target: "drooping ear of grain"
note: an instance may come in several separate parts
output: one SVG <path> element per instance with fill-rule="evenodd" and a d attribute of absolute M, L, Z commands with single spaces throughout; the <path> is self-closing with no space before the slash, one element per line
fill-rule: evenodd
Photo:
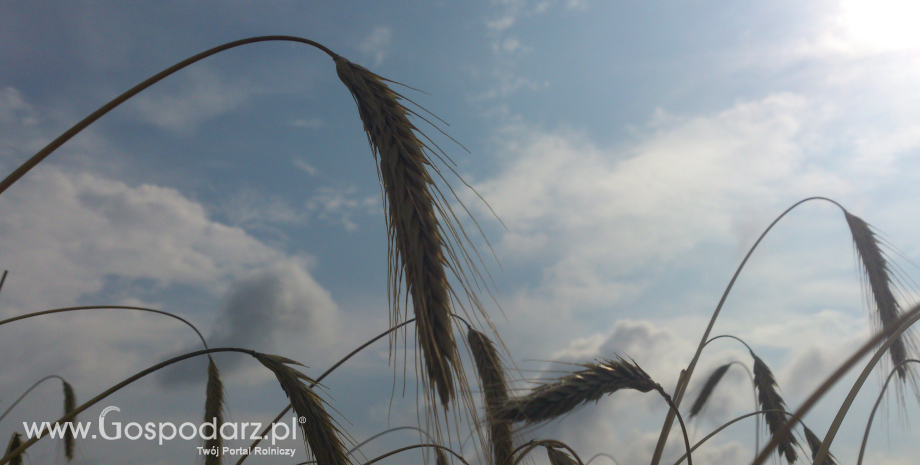
<path fill-rule="evenodd" d="M 64 402 L 64 414 L 66 415 L 72 412 L 76 407 L 77 403 L 75 393 L 72 386 L 67 381 L 62 381 Z M 69 461 L 73 459 L 75 444 L 75 439 L 73 431 L 71 428 L 66 428 L 63 437 L 65 452 L 65 456 Z M 76 422 L 76 418 L 73 418 L 71 422 L 66 422 L 69 423 Z"/>
<path fill-rule="evenodd" d="M 471 352 L 478 372 L 486 410 L 487 420 L 489 424 L 489 439 L 492 455 L 493 465 L 503 465 L 510 462 L 513 449 L 512 426 L 510 421 L 497 419 L 494 413 L 508 401 L 508 391 L 503 367 L 495 346 L 484 334 L 469 327 L 467 338 Z"/>
<path fill-rule="evenodd" d="M 754 362 L 754 383 L 757 389 L 759 402 L 762 410 L 779 410 L 783 412 L 769 411 L 763 415 L 771 435 L 776 435 L 786 422 L 788 415 L 781 413 L 786 411 L 784 402 L 776 389 L 777 385 L 771 370 L 758 356 L 751 352 Z M 782 438 L 777 448 L 778 455 L 785 457 L 790 464 L 796 461 L 797 454 L 794 448 L 798 443 L 791 432 Z"/>
<path fill-rule="evenodd" d="M 285 364 L 300 364 L 292 360 L 280 356 L 264 354 L 257 354 L 257 360 L 274 373 L 284 391 L 290 400 L 293 409 L 299 419 L 306 419 L 300 423 L 303 434 L 318 465 L 348 465 L 348 461 L 346 451 L 339 436 L 339 432 L 324 407 L 321 398 L 309 387 L 303 381 L 313 381 L 299 371 Z"/>
<path fill-rule="evenodd" d="M 806 440 L 812 453 L 812 459 L 815 459 L 822 445 L 822 441 L 808 427 L 803 425 L 804 432 L 805 434 Z M 829 452 L 822 465 L 837 465 L 837 463 Z"/>
<path fill-rule="evenodd" d="M 212 431 L 210 427 L 205 427 L 204 432 L 205 439 L 204 448 L 208 450 L 221 450 L 222 444 L 222 439 L 220 433 L 220 428 L 223 423 L 224 405 L 224 390 L 219 370 L 213 358 L 209 357 L 206 392 L 206 398 L 204 418 L 206 424 L 214 423 L 216 430 Z M 222 455 L 216 454 L 209 454 L 205 456 L 205 465 L 220 465 Z M 213 439 L 209 437 L 213 434 Z"/>
<path fill-rule="evenodd" d="M 436 448 L 436 465 L 450 465 L 450 462 L 445 451 L 440 448 Z"/>
<path fill-rule="evenodd" d="M 713 372 L 706 381 L 698 397 L 691 408 L 690 415 L 692 417 L 698 414 L 701 410 L 719 382 L 730 367 L 731 363 L 719 367 L 715 370 Z"/>
<path fill-rule="evenodd" d="M 881 250 L 876 236 L 867 223 L 860 218 L 848 212 L 844 212 L 861 264 L 863 272 L 868 281 L 875 308 L 875 313 L 882 330 L 888 333 L 896 329 L 894 323 L 898 318 L 900 311 L 899 305 L 891 289 L 891 281 L 887 262 Z M 897 367 L 899 378 L 903 380 L 907 378 L 906 365 L 899 365 L 908 358 L 907 349 L 907 336 L 902 335 L 889 347 L 889 353 L 893 364 Z"/>
<path fill-rule="evenodd" d="M 14 432 L 6 450 L 6 454 L 8 454 L 22 445 L 21 436 L 19 432 Z M 23 463 L 22 455 L 18 455 L 14 457 L 9 461 L 9 465 L 22 465 Z"/>
<path fill-rule="evenodd" d="M 455 397 L 454 372 L 460 379 L 457 348 L 451 327 L 450 312 L 451 291 L 445 271 L 447 265 L 435 202 L 431 192 L 432 180 L 426 168 L 430 163 L 424 151 L 424 146 L 415 134 L 416 127 L 409 121 L 407 111 L 399 101 L 400 96 L 389 88 L 383 78 L 339 56 L 335 60 L 338 75 L 354 97 L 372 150 L 378 162 L 378 173 L 385 195 L 390 253 L 391 323 L 397 325 L 401 317 L 398 310 L 399 294 L 392 289 L 399 286 L 399 275 L 404 278 L 408 294 L 412 297 L 418 341 L 424 361 L 422 374 L 428 381 L 429 388 L 436 391 L 445 407 Z"/>
<path fill-rule="evenodd" d="M 557 379 L 554 383 L 540 386 L 524 396 L 509 399 L 505 404 L 495 412 L 496 418 L 504 421 L 525 422 L 530 424 L 552 419 L 570 411 L 584 403 L 600 399 L 603 395 L 612 393 L 621 389 L 630 389 L 645 392 L 661 388 L 637 364 L 627 362 L 619 357 L 616 361 L 604 360 L 597 363 L 580 365 L 585 369 Z"/>
<path fill-rule="evenodd" d="M 567 453 L 563 451 L 549 446 L 545 446 L 550 464 L 553 465 L 578 465 L 574 458 Z"/>

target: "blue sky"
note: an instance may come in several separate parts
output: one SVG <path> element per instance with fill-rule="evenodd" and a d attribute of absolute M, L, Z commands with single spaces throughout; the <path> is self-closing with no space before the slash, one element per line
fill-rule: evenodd
<path fill-rule="evenodd" d="M 502 266 L 495 263 L 482 239 L 473 239 L 495 279 L 495 301 L 486 305 L 523 378 L 536 378 L 550 360 L 581 361 L 627 354 L 668 389 L 689 360 L 724 287 L 747 250 L 773 218 L 797 200 L 814 195 L 831 197 L 874 226 L 904 257 L 894 259 L 915 280 L 920 246 L 916 208 L 920 170 L 920 36 L 914 28 L 920 9 L 900 1 L 630 2 L 504 0 L 488 2 L 92 2 L 0 3 L 0 169 L 11 171 L 58 134 L 124 90 L 178 61 L 224 42 L 259 35 L 293 35 L 313 39 L 376 73 L 425 92 L 399 91 L 450 124 L 441 127 L 470 153 L 421 122 L 418 126 L 455 160 L 458 172 L 487 200 L 508 229 L 459 180 L 448 179 L 484 230 Z M 375 167 L 354 103 L 325 54 L 300 44 L 264 42 L 221 53 L 168 78 L 110 113 L 48 158 L 0 197 L 0 267 L 11 271 L 0 297 L 2 317 L 61 306 L 100 304 L 143 305 L 179 313 L 196 324 L 213 345 L 244 346 L 300 360 L 314 376 L 387 326 L 386 234 Z M 714 332 L 744 338 L 771 367 L 792 409 L 869 334 L 869 318 L 844 217 L 831 204 L 810 202 L 786 217 L 758 248 L 728 300 Z M 57 373 L 72 381 L 82 400 L 178 352 L 198 349 L 193 332 L 161 317 L 100 311 L 7 325 L 0 346 L 9 359 L 0 368 L 4 405 L 42 376 Z M 610 452 L 622 463 L 648 463 L 666 407 L 651 395 L 620 393 L 522 437 L 556 437 L 572 444 L 583 458 Z M 394 371 L 383 341 L 346 364 L 323 384 L 345 428 L 358 442 L 390 426 L 417 425 L 411 368 L 406 397 L 400 398 L 402 367 L 391 404 Z M 137 383 L 87 412 L 90 421 L 107 405 L 120 405 L 124 421 L 197 421 L 203 407 L 203 364 L 190 363 Z M 270 373 L 250 359 L 221 356 L 232 421 L 267 421 L 284 406 L 284 397 Z M 123 440 L 82 442 L 77 463 L 174 463 L 197 459 L 192 442 L 176 441 L 166 446 Z M 696 438 L 753 406 L 747 376 L 733 367 L 697 428 Z M 875 423 L 866 461 L 905 465 L 918 433 L 902 433 L 893 409 L 886 428 Z M 696 455 L 701 463 L 743 463 L 753 455 L 753 422 L 735 425 Z M 866 419 L 880 384 L 877 375 L 860 395 L 832 449 L 842 462 L 854 462 Z M 8 437 L 15 425 L 58 415 L 58 386 L 40 388 L 0 425 L 0 436 Z M 732 359 L 752 363 L 738 345 L 721 341 L 705 351 L 690 396 L 708 371 Z M 822 436 L 849 386 L 844 380 L 806 420 Z M 366 448 L 368 458 L 419 439 L 403 431 Z M 30 450 L 33 461 L 62 462 L 61 447 L 49 441 Z M 906 417 L 917 421 L 916 403 Z"/>

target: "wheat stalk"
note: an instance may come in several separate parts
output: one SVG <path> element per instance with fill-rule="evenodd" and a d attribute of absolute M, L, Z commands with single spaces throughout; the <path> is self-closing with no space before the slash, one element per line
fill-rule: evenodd
<path fill-rule="evenodd" d="M 802 424 L 804 431 L 806 440 L 812 453 L 812 460 L 816 459 L 819 451 L 822 445 L 822 441 L 806 426 Z M 822 465 L 838 465 L 830 453 L 825 457 Z"/>
<path fill-rule="evenodd" d="M 701 410 L 719 382 L 730 367 L 732 363 L 729 363 L 717 368 L 707 379 L 699 395 L 691 408 L 690 417 L 697 415 Z"/>
<path fill-rule="evenodd" d="M 479 374 L 489 426 L 489 442 L 491 446 L 494 465 L 501 465 L 506 463 L 511 459 L 513 447 L 512 428 L 510 422 L 497 419 L 494 414 L 508 399 L 508 390 L 504 371 L 497 351 L 491 340 L 484 334 L 470 327 L 467 336 L 470 349 Z"/>
<path fill-rule="evenodd" d="M 436 448 L 436 465 L 449 465 L 450 462 L 444 450 L 440 448 Z"/>
<path fill-rule="evenodd" d="M 874 304 L 876 316 L 883 332 L 890 333 L 895 329 L 894 324 L 900 313 L 900 307 L 891 289 L 891 283 L 890 274 L 887 262 L 882 252 L 876 235 L 865 221 L 856 216 L 844 211 L 845 216 L 858 255 L 860 259 L 862 270 L 868 281 Z M 908 375 L 908 367 L 902 363 L 908 358 L 908 348 L 909 334 L 905 333 L 894 342 L 889 351 L 892 362 L 897 367 L 899 379 L 905 380 Z"/>
<path fill-rule="evenodd" d="M 21 436 L 20 432 L 14 432 L 9 442 L 8 446 L 6 450 L 6 455 L 9 455 L 13 451 L 17 449 L 22 445 Z M 20 454 L 11 458 L 9 462 L 10 465 L 22 465 L 23 463 L 22 455 Z"/>
<path fill-rule="evenodd" d="M 754 382 L 758 392 L 758 399 L 764 414 L 764 419 L 773 437 L 775 437 L 786 422 L 786 410 L 784 401 L 776 389 L 777 384 L 771 370 L 758 356 L 751 352 L 754 362 Z M 791 432 L 780 438 L 777 448 L 778 454 L 785 457 L 789 463 L 793 463 L 798 456 L 793 447 L 799 444 Z"/>
<path fill-rule="evenodd" d="M 378 162 L 378 172 L 385 195 L 390 253 L 391 322 L 396 325 L 400 321 L 399 303 L 398 276 L 404 276 L 408 293 L 412 297 L 419 345 L 424 359 L 423 376 L 428 379 L 430 388 L 438 393 L 442 405 L 446 406 L 455 396 L 453 373 L 458 371 L 458 355 L 450 320 L 450 300 L 452 292 L 444 269 L 450 266 L 445 258 L 444 245 L 436 212 L 435 200 L 430 191 L 433 182 L 426 168 L 430 163 L 424 152 L 425 145 L 415 136 L 416 127 L 408 120 L 408 112 L 399 101 L 400 96 L 389 88 L 383 78 L 338 56 L 334 59 L 339 77 L 354 97 L 372 150 Z"/>
<path fill-rule="evenodd" d="M 287 364 L 302 365 L 292 360 L 275 355 L 256 353 L 257 360 L 274 373 L 284 391 L 290 400 L 293 408 L 298 417 L 306 419 L 300 423 L 304 436 L 308 443 L 312 454 L 316 459 L 318 465 L 348 465 L 348 461 L 346 452 L 340 439 L 338 430 L 323 406 L 321 398 L 302 381 L 314 382 L 310 378 Z"/>
<path fill-rule="evenodd" d="M 643 392 L 661 389 L 636 363 L 628 363 L 619 356 L 616 361 L 607 359 L 591 364 L 581 364 L 585 369 L 560 378 L 553 383 L 537 387 L 528 395 L 510 399 L 493 413 L 497 419 L 506 421 L 534 423 L 552 419 L 566 413 L 587 402 L 599 400 L 604 394 L 609 394 L 621 389 L 631 389 Z"/>
<path fill-rule="evenodd" d="M 212 422 L 215 424 L 214 437 L 205 440 L 204 448 L 211 450 L 220 450 L 222 446 L 222 438 L 220 434 L 220 428 L 223 423 L 224 405 L 224 389 L 219 370 L 212 357 L 208 356 L 208 362 L 205 409 L 204 418 L 205 423 Z M 221 454 L 210 454 L 205 457 L 205 465 L 220 465 L 221 461 Z M 204 436 L 209 436 L 206 432 Z"/>
<path fill-rule="evenodd" d="M 548 458 L 551 465 L 579 465 L 571 456 L 564 452 L 553 447 L 549 446 L 544 446 L 547 452 Z"/>
<path fill-rule="evenodd" d="M 72 386 L 62 377 L 58 375 L 49 375 L 37 381 L 14 401 L 0 416 L 0 422 L 4 418 L 33 390 L 43 382 L 50 379 L 55 378 L 61 381 L 63 390 L 63 404 L 65 416 L 71 413 L 76 407 L 76 398 Z M 65 448 L 65 454 L 68 460 L 73 459 L 75 438 L 73 432 L 70 428 L 65 428 L 62 438 Z M 65 425 L 69 424 L 71 422 L 66 422 Z"/>
<path fill-rule="evenodd" d="M 62 379 L 64 403 L 64 414 L 67 415 L 74 411 L 77 405 L 75 393 L 72 386 L 67 382 Z M 64 433 L 63 438 L 65 449 L 65 455 L 68 460 L 72 460 L 74 455 L 75 438 L 72 428 L 67 428 Z"/>

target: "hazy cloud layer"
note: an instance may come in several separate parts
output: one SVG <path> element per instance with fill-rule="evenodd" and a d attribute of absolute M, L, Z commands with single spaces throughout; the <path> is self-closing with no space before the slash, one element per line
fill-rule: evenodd
<path fill-rule="evenodd" d="M 0 161 L 7 172 L 101 102 L 134 84 L 137 70 L 179 59 L 224 41 L 261 33 L 305 35 L 433 94 L 405 93 L 452 123 L 449 132 L 472 151 L 446 150 L 509 227 L 503 232 L 475 197 L 465 197 L 490 235 L 504 270 L 493 269 L 505 319 L 487 304 L 514 361 L 531 370 L 572 368 L 562 363 L 628 354 L 669 391 L 687 363 L 730 276 L 760 232 L 781 211 L 804 196 L 829 195 L 868 221 L 915 262 L 920 249 L 917 214 L 920 142 L 920 44 L 913 7 L 893 1 L 686 3 L 495 0 L 488 3 L 447 3 L 334 5 L 320 2 L 259 5 L 206 1 L 200 4 L 68 3 L 66 9 L 13 2 L 4 7 L 0 27 L 10 39 L 0 51 Z M 59 305 L 101 300 L 179 310 L 201 328 L 211 344 L 246 344 L 303 361 L 314 376 L 386 325 L 385 236 L 375 169 L 349 155 L 368 153 L 357 110 L 326 56 L 295 44 L 265 44 L 228 53 L 168 79 L 94 125 L 0 198 L 0 264 L 12 271 L 0 297 L 5 315 Z M 728 298 L 713 333 L 741 336 L 771 366 L 789 406 L 794 408 L 868 333 L 850 241 L 840 212 L 827 203 L 809 203 L 785 217 L 758 248 Z M 199 346 L 191 330 L 160 316 L 118 311 L 19 322 L 0 342 L 9 362 L 0 366 L 4 400 L 50 372 L 66 375 L 86 397 L 164 358 Z M 383 340 L 345 364 L 323 383 L 345 429 L 359 441 L 390 426 L 417 424 L 410 336 L 405 398 L 400 346 L 392 366 Z M 604 451 L 625 463 L 647 463 L 667 408 L 655 394 L 616 393 L 522 437 L 555 437 L 573 444 L 584 459 Z M 112 398 L 128 421 L 198 421 L 204 399 L 200 382 L 163 389 L 160 377 L 150 377 Z M 219 359 L 225 370 L 231 418 L 264 422 L 286 402 L 271 374 L 245 356 Z M 123 181 L 117 165 L 150 167 L 139 158 L 164 147 L 177 159 L 206 146 L 241 156 L 253 152 L 280 170 L 236 169 L 235 162 L 176 167 L 174 173 L 141 173 L 162 180 L 185 176 L 189 183 Z M 745 370 L 733 365 L 701 418 L 689 426 L 696 439 L 753 405 Z M 160 447 L 125 441 L 85 445 L 85 463 L 129 461 L 180 463 L 195 453 L 191 443 Z M 748 463 L 752 453 L 754 423 L 742 421 L 696 452 L 699 463 Z M 916 433 L 892 427 L 890 445 L 879 420 L 869 446 L 870 463 L 909 464 Z M 741 344 L 723 339 L 705 349 L 684 405 L 685 409 L 710 370 L 734 360 L 751 365 Z M 877 386 L 866 385 L 833 447 L 837 456 L 851 461 L 867 413 Z M 58 386 L 19 406 L 0 434 L 23 420 L 45 419 L 59 412 Z M 853 377 L 845 379 L 807 418 L 816 432 L 825 431 Z M 43 442 L 29 452 L 35 464 L 59 460 L 56 443 Z M 178 366 L 172 378 L 200 379 L 204 360 Z M 374 444 L 381 453 L 406 444 L 395 434 Z M 674 433 L 665 455 L 675 459 L 684 447 Z M 378 228 L 360 227 L 373 215 Z"/>
<path fill-rule="evenodd" d="M 197 66 L 186 70 L 174 77 L 177 82 L 169 82 L 164 86 L 158 86 L 142 93 L 126 104 L 138 114 L 140 119 L 168 131 L 185 136 L 194 135 L 199 124 L 234 110 L 244 104 L 252 95 L 264 91 L 250 83 L 234 79 L 208 69 L 206 66 Z"/>

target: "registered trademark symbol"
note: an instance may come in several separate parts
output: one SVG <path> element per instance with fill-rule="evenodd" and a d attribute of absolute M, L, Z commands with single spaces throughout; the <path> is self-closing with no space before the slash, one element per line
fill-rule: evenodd
<path fill-rule="evenodd" d="M 306 417 L 302 416 L 300 416 L 299 419 L 299 423 L 301 424 L 305 424 L 307 420 Z"/>

